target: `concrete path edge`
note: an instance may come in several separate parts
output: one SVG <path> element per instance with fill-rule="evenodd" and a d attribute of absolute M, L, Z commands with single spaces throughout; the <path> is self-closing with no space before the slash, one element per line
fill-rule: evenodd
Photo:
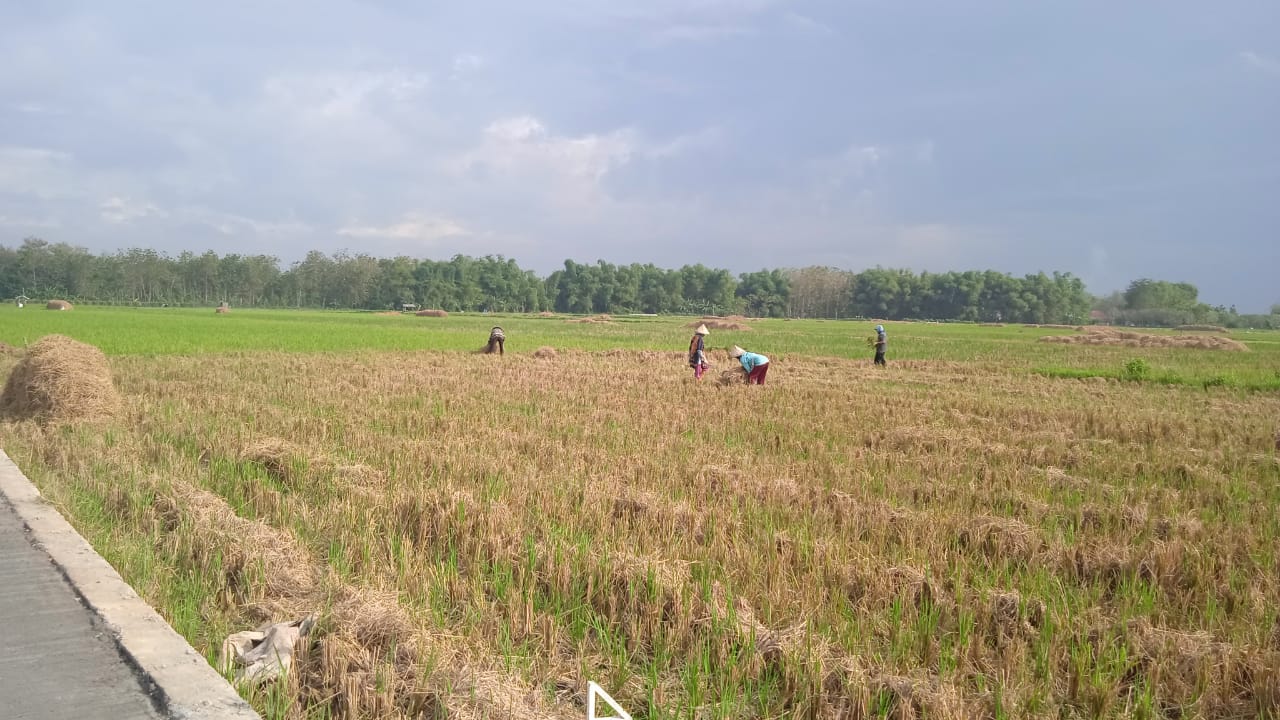
<path fill-rule="evenodd" d="M 44 551 L 69 582 L 86 607 L 98 615 L 113 632 L 122 653 L 142 675 L 143 684 L 154 686 L 162 696 L 165 712 L 177 720 L 261 720 L 255 711 L 213 667 L 147 603 L 143 600 L 40 493 L 12 460 L 0 449 L 0 494 L 4 495 L 28 530 L 37 547 Z"/>

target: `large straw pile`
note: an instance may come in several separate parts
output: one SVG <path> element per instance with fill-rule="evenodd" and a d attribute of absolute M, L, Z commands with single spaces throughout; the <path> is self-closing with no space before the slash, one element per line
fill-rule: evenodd
<path fill-rule="evenodd" d="M 1085 327 L 1080 335 L 1056 335 L 1040 337 L 1041 342 L 1106 346 L 1119 346 L 1153 348 L 1178 348 L 1211 349 L 1235 351 L 1245 351 L 1249 349 L 1244 344 L 1228 338 L 1210 335 L 1162 335 L 1118 330 L 1109 326 Z"/>
<path fill-rule="evenodd" d="M 743 322 L 746 318 L 739 315 L 731 315 L 723 318 L 717 317 L 706 317 L 688 324 L 687 327 L 692 328 L 696 328 L 700 325 L 705 324 L 710 330 L 748 331 L 752 328 Z"/>
<path fill-rule="evenodd" d="M 97 348 L 60 335 L 49 335 L 30 346 L 26 354 L 13 369 L 0 397 L 0 416 L 15 419 L 34 419 L 43 423 L 102 419 L 114 415 L 120 408 L 121 398 L 113 384 L 110 368 L 104 354 Z"/>
<path fill-rule="evenodd" d="M 568 319 L 567 322 L 576 323 L 586 323 L 590 324 L 607 323 L 613 323 L 613 318 L 607 314 L 599 314 L 599 315 L 577 318 Z"/>
<path fill-rule="evenodd" d="M 72 310 L 73 306 L 70 302 L 59 299 L 49 300 L 46 306 L 46 309 L 53 310 Z"/>
<path fill-rule="evenodd" d="M 419 317 L 430 317 L 443 318 L 448 317 L 448 313 L 446 311 L 438 309 L 424 309 L 416 312 L 415 315 Z"/>

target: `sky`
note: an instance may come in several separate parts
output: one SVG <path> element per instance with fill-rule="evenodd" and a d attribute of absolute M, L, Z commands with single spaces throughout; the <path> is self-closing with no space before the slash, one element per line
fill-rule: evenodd
<path fill-rule="evenodd" d="M 936 272 L 989 268 L 1012 273 L 1071 271 L 1101 295 L 1141 277 L 1193 282 L 1204 301 L 1263 312 L 1280 298 L 1280 3 L 1272 1 L 1123 3 L 1088 0 L 925 2 L 894 0 L 497 0 L 229 1 L 217 3 L 51 1 L 0 4 L 0 244 L 14 246 L 30 235 L 109 253 L 127 247 L 276 255 L 287 265 L 313 250 L 440 258 L 501 254 L 543 274 L 569 260 L 702 264 L 734 271 L 825 265 L 855 270 L 878 266 Z"/>

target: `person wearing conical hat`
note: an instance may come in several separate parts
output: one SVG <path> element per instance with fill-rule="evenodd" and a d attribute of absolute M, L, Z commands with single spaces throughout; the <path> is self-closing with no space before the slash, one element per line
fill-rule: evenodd
<path fill-rule="evenodd" d="M 730 352 L 730 357 L 737 358 L 748 375 L 746 383 L 764 385 L 769 365 L 769 360 L 766 356 L 756 353 L 746 351 L 742 348 L 735 345 Z"/>
<path fill-rule="evenodd" d="M 690 343 L 688 359 L 689 364 L 694 370 L 695 380 L 701 380 L 704 373 L 709 367 L 705 350 L 705 337 L 710 333 L 705 324 L 700 324 L 695 330 Z"/>

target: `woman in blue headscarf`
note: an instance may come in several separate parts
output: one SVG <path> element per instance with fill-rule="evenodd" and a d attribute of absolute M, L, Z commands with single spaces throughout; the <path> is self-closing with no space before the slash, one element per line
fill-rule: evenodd
<path fill-rule="evenodd" d="M 885 354 L 887 347 L 887 339 L 885 330 L 882 324 L 874 327 L 877 334 L 875 345 L 875 349 L 874 364 L 882 366 L 887 366 L 885 358 Z"/>

